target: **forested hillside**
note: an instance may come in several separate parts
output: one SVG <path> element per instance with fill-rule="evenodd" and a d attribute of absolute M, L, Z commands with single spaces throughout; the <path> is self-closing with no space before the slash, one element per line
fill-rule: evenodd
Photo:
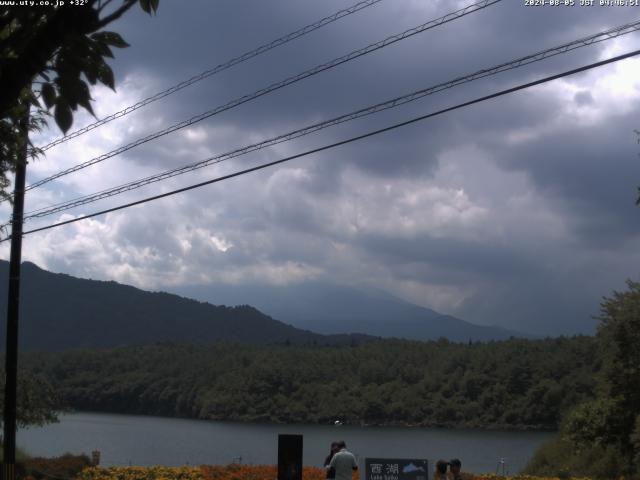
<path fill-rule="evenodd" d="M 192 346 L 165 344 L 97 351 L 75 351 L 55 353 L 32 353 L 25 355 L 23 365 L 49 379 L 69 407 L 82 410 L 248 421 L 332 423 L 336 418 L 349 423 L 554 429 L 562 412 L 594 394 L 594 373 L 599 370 L 594 339 L 589 336 L 569 339 L 521 340 L 472 344 L 457 344 L 444 341 L 425 343 L 389 340 L 353 346 L 260 346 L 232 345 Z"/>

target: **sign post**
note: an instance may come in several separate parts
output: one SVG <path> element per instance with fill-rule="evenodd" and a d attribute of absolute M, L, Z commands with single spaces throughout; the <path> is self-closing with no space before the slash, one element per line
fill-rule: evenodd
<path fill-rule="evenodd" d="M 279 434 L 278 439 L 278 480 L 302 480 L 302 472 L 303 468 L 302 464 L 303 450 L 303 435 Z"/>

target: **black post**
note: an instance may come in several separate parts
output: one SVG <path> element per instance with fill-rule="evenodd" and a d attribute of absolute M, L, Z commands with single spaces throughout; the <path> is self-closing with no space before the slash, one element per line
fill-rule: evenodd
<path fill-rule="evenodd" d="M 277 480 L 302 480 L 303 466 L 303 435 L 281 434 L 278 437 L 278 467 Z"/>
<path fill-rule="evenodd" d="M 27 156 L 28 116 L 27 112 L 22 127 L 24 134 L 24 143 L 17 159 L 14 187 L 12 226 L 10 254 L 9 278 L 5 362 L 5 388 L 3 430 L 3 480 L 15 480 L 16 426 L 16 410 L 18 330 L 20 287 L 21 254 L 23 230 L 24 196 Z"/>

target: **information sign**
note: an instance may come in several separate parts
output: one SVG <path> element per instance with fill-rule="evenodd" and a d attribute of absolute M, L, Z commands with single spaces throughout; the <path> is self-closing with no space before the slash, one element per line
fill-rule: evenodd
<path fill-rule="evenodd" d="M 364 476 L 365 480 L 428 480 L 429 476 L 428 461 L 424 459 L 393 459 L 365 458 L 365 469 Z"/>

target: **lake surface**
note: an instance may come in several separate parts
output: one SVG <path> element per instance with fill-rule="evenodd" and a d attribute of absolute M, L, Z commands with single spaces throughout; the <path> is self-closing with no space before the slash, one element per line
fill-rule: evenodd
<path fill-rule="evenodd" d="M 545 432 L 521 432 L 429 429 L 423 428 L 250 424 L 97 413 L 74 413 L 61 416 L 59 423 L 43 427 L 18 430 L 17 445 L 33 455 L 52 456 L 67 452 L 88 454 L 93 450 L 101 451 L 101 466 L 130 465 L 169 465 L 227 464 L 235 461 L 248 464 L 277 464 L 277 437 L 279 433 L 304 434 L 304 464 L 321 466 L 332 440 L 343 439 L 360 460 L 366 457 L 425 458 L 430 460 L 457 458 L 462 460 L 464 470 L 475 472 L 495 472 L 500 458 L 505 457 L 508 473 L 515 473 L 524 467 L 538 446 L 554 434 Z"/>

